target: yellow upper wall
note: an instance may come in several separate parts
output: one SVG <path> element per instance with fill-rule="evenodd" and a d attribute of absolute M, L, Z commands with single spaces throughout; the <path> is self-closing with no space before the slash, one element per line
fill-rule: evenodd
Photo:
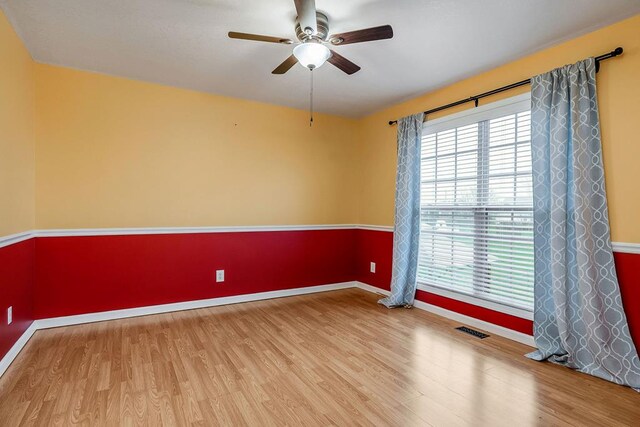
<path fill-rule="evenodd" d="M 0 211 L 0 236 L 32 228 L 126 227 L 341 223 L 392 225 L 396 150 L 395 127 L 388 127 L 387 121 L 516 81 L 623 45 L 625 56 L 604 62 L 598 80 L 606 176 L 613 240 L 640 243 L 640 193 L 638 163 L 640 148 L 635 126 L 640 113 L 640 16 L 634 17 L 356 121 L 320 114 L 310 130 L 306 112 L 292 109 L 34 63 L 1 13 L 0 18 L 0 93 L 8 95 L 0 98 L 0 196 L 5 201 Z M 484 101 L 488 102 L 529 90 L 524 88 Z M 34 185 L 34 138 L 36 143 L 36 177 Z"/>
<path fill-rule="evenodd" d="M 356 121 L 318 113 L 310 129 L 308 112 L 47 65 L 36 64 L 37 120 L 36 180 L 37 228 L 67 228 L 300 224 L 352 223 L 357 218 L 356 179 Z"/>
<path fill-rule="evenodd" d="M 613 241 L 640 243 L 640 140 L 637 128 L 640 117 L 640 14 L 631 18 L 553 47 L 433 92 L 373 114 L 360 122 L 359 152 L 360 170 L 360 201 L 359 222 L 367 224 L 392 225 L 394 212 L 394 194 L 396 159 L 396 127 L 387 126 L 388 121 L 455 101 L 548 71 L 554 68 L 586 58 L 608 52 L 621 45 L 624 49 L 623 56 L 603 62 L 597 80 L 606 181 Z M 528 91 L 529 86 L 484 99 L 482 104 Z M 468 108 L 474 104 L 468 104 L 462 107 L 428 117 L 432 119 Z"/>
<path fill-rule="evenodd" d="M 35 216 L 34 195 L 35 167 L 34 156 L 34 91 L 33 62 L 29 54 L 0 10 L 0 181 L 0 236 L 33 229 Z"/>

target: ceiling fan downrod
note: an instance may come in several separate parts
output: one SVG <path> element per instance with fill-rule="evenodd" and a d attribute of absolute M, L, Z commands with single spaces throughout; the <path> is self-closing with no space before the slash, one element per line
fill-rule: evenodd
<path fill-rule="evenodd" d="M 310 78 L 310 127 L 312 127 L 313 123 L 313 68 L 310 68 L 311 77 Z"/>

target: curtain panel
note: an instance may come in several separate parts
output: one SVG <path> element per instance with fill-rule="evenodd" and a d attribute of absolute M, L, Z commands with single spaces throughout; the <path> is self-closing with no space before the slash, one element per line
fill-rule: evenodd
<path fill-rule="evenodd" d="M 419 113 L 399 120 L 397 134 L 397 163 L 393 252 L 393 261 L 391 285 L 391 295 L 382 299 L 378 302 L 388 307 L 411 306 L 414 301 L 416 289 L 420 220 L 420 190 L 421 168 L 421 144 L 424 113 Z"/>
<path fill-rule="evenodd" d="M 536 360 L 549 360 L 616 383 L 640 389 L 640 361 L 630 334 L 621 299 L 612 252 L 605 187 L 595 76 L 595 60 L 591 58 L 532 78 L 532 155 L 533 171 L 535 272 L 534 333 L 537 351 L 527 356 Z"/>

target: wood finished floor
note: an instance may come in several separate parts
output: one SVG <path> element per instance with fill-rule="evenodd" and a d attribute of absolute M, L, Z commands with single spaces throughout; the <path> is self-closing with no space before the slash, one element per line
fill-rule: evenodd
<path fill-rule="evenodd" d="M 551 364 L 534 362 L 522 357 L 530 348 L 496 336 L 483 340 L 452 330 L 458 324 L 419 310 L 389 310 L 377 305 L 375 295 L 356 289 L 339 291 L 38 331 L 0 381 L 0 425 L 123 425 L 299 425 L 494 426 L 564 425 L 640 425 L 640 395 L 634 391 Z"/>

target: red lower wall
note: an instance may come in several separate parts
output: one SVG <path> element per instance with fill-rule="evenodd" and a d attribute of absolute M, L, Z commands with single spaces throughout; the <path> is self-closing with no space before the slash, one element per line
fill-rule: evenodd
<path fill-rule="evenodd" d="M 384 231 L 346 229 L 340 230 L 139 235 L 37 238 L 0 248 L 0 278 L 2 285 L 0 296 L 0 359 L 35 319 L 71 315 L 252 293 L 351 281 L 355 279 L 388 291 L 391 277 L 393 233 Z M 634 341 L 640 346 L 640 254 L 615 253 L 615 260 L 625 309 Z M 484 308 L 418 290 L 416 298 L 421 301 L 528 334 L 532 334 L 532 322 Z M 6 308 L 12 304 L 14 311 L 14 323 L 6 326 Z M 225 269 L 225 283 L 215 283 L 216 269 Z M 369 263 L 376 262 L 376 273 L 369 273 Z"/>
<path fill-rule="evenodd" d="M 640 349 L 640 254 L 620 253 L 614 251 L 614 257 L 616 266 L 616 270 L 620 287 L 622 299 L 631 334 L 636 345 L 636 348 Z"/>
<path fill-rule="evenodd" d="M 336 230 L 171 234 L 38 238 L 36 242 L 37 263 L 34 308 L 36 319 L 137 307 L 252 293 L 335 283 L 355 280 L 355 240 L 357 229 Z M 215 283 L 215 272 L 218 268 L 225 270 L 225 283 Z"/>
<path fill-rule="evenodd" d="M 357 240 L 357 280 L 382 289 L 389 290 L 391 274 L 393 239 L 393 233 L 386 231 L 358 230 Z M 614 253 L 618 278 L 620 285 L 624 307 L 632 335 L 637 347 L 640 348 L 640 254 Z M 528 320 L 430 293 L 418 290 L 416 295 L 416 299 L 433 305 L 530 335 L 533 333 L 533 322 Z M 369 265 L 371 261 L 376 262 L 376 274 L 369 273 Z"/>
<path fill-rule="evenodd" d="M 503 313 L 493 310 L 435 294 L 420 290 L 417 290 L 416 295 L 417 300 L 465 315 L 529 335 L 533 335 L 533 321 Z"/>
<path fill-rule="evenodd" d="M 34 317 L 32 308 L 34 261 L 34 240 L 32 239 L 0 248 L 0 359 L 2 359 L 33 321 Z M 13 321 L 11 325 L 7 325 L 7 311 L 8 306 L 13 306 Z"/>
<path fill-rule="evenodd" d="M 361 229 L 357 231 L 356 243 L 357 261 L 357 280 L 364 283 L 386 290 L 390 290 L 390 286 L 392 271 L 393 239 L 393 233 L 386 231 L 363 230 Z M 370 262 L 376 262 L 376 273 L 370 273 Z"/>

